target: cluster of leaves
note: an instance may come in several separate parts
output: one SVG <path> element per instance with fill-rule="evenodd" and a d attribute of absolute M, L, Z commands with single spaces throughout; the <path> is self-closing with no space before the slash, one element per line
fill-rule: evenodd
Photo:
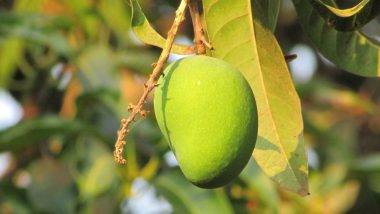
<path fill-rule="evenodd" d="M 250 84 L 256 98 L 259 114 L 259 129 L 258 138 L 253 156 L 264 172 L 283 187 L 303 195 L 308 194 L 307 175 L 307 165 L 305 147 L 303 139 L 303 126 L 300 103 L 281 50 L 272 32 L 275 28 L 279 9 L 280 1 L 254 1 L 244 0 L 231 2 L 227 1 L 203 0 L 203 16 L 206 34 L 213 48 L 206 54 L 225 60 L 239 69 L 244 75 Z M 353 73 L 365 76 L 379 76 L 379 46 L 354 30 L 368 22 L 380 13 L 380 4 L 373 1 L 363 1 L 351 8 L 342 10 L 321 1 L 294 1 L 295 5 L 303 24 L 312 40 L 321 50 L 322 54 L 342 68 Z M 134 31 L 146 43 L 162 47 L 165 40 L 151 27 L 136 0 L 131 0 L 132 9 L 132 27 Z M 322 22 L 322 33 L 316 32 L 321 25 L 310 22 Z M 175 51 L 180 53 L 181 47 L 176 46 Z M 309 15 L 313 13 L 318 13 L 316 17 Z M 340 32 L 336 30 L 346 30 L 351 32 Z M 328 31 L 335 32 L 335 34 L 328 33 Z"/>
<path fill-rule="evenodd" d="M 129 102 L 135 103 L 143 89 L 143 84 L 160 50 L 143 46 L 132 35 L 132 30 L 143 42 L 162 47 L 165 41 L 149 23 L 147 17 L 156 17 L 154 25 L 164 33 L 171 19 L 159 12 L 164 11 L 174 15 L 175 6 L 164 2 L 109 0 L 90 1 L 30 0 L 18 0 L 11 3 L 0 3 L 0 86 L 10 91 L 24 107 L 24 119 L 16 125 L 0 132 L 0 152 L 10 152 L 12 165 L 0 180 L 0 212 L 26 213 L 35 211 L 52 213 L 97 212 L 107 213 L 119 210 L 121 206 L 129 212 L 133 211 L 131 203 L 143 192 L 136 190 L 136 180 L 145 179 L 171 204 L 171 209 L 180 213 L 202 213 L 206 210 L 217 213 L 250 212 L 254 211 L 287 212 L 315 210 L 319 212 L 341 212 L 351 208 L 357 198 L 367 207 L 376 206 L 371 201 L 380 199 L 379 172 L 379 154 L 358 157 L 359 142 L 375 142 L 380 136 L 379 104 L 373 100 L 380 98 L 378 82 L 366 84 L 363 96 L 328 79 L 316 78 L 309 84 L 296 86 L 304 103 L 301 116 L 300 102 L 281 50 L 273 34 L 280 6 L 280 0 L 251 1 L 247 0 L 203 0 L 203 20 L 208 38 L 214 49 L 207 54 L 226 60 L 238 67 L 249 81 L 255 93 L 261 115 L 259 137 L 252 160 L 237 180 L 226 188 L 214 190 L 202 190 L 188 183 L 176 168 L 171 166 L 165 158 L 169 150 L 156 125 L 152 114 L 145 120 L 137 123 L 127 141 L 128 165 L 119 167 L 113 163 L 112 152 L 116 130 Z M 379 45 L 360 33 L 359 29 L 379 12 L 377 1 L 364 1 L 349 10 L 337 9 L 334 1 L 294 0 L 301 24 L 306 34 L 322 54 L 344 70 L 364 76 L 379 76 Z M 306 142 L 319 155 L 320 165 L 311 172 L 309 182 L 311 195 L 305 198 L 280 189 L 270 178 L 283 187 L 306 195 L 308 169 L 305 151 Z M 176 45 L 172 52 L 185 54 L 189 52 L 188 46 Z M 372 99 L 365 92 L 377 90 Z M 146 17 L 141 8 L 150 13 Z M 192 35 L 191 29 L 185 35 Z"/>

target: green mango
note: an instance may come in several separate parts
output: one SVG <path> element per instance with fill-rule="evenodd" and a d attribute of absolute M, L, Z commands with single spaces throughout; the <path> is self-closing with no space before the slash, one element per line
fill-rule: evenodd
<path fill-rule="evenodd" d="M 247 163 L 252 154 L 257 137 L 258 123 L 257 108 L 253 93 L 247 81 L 236 68 L 222 60 L 205 56 L 192 56 L 177 61 L 169 65 L 164 72 L 164 76 L 159 79 L 154 98 L 154 108 L 159 127 L 175 155 L 181 169 L 186 178 L 195 185 L 204 188 L 215 188 L 225 185 L 238 176 Z"/>

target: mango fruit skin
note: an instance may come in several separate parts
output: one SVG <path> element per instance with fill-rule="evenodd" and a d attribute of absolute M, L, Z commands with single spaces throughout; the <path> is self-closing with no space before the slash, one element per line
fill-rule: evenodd
<path fill-rule="evenodd" d="M 237 69 L 222 60 L 205 56 L 192 56 L 177 61 L 169 65 L 164 72 L 164 76 L 158 80 L 159 85 L 156 89 L 154 97 L 154 108 L 159 127 L 175 155 L 181 169 L 186 178 L 195 185 L 204 188 L 215 188 L 225 185 L 238 176 L 251 157 L 257 139 L 258 120 L 256 103 L 251 89 L 247 81 Z"/>

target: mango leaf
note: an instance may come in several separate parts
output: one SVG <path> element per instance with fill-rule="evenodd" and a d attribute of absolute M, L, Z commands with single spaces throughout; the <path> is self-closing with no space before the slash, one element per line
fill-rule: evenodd
<path fill-rule="evenodd" d="M 151 65 L 157 60 L 158 56 L 157 54 L 153 53 L 152 52 L 152 51 L 141 49 L 136 49 L 128 48 L 128 50 L 124 51 L 117 52 L 116 54 L 117 64 L 121 66 L 126 67 L 130 69 L 135 72 L 140 72 L 143 74 L 150 74 L 152 67 Z"/>
<path fill-rule="evenodd" d="M 354 161 L 352 168 L 355 170 L 368 174 L 372 172 L 380 172 L 380 153 L 376 153 L 366 156 L 365 156 Z"/>
<path fill-rule="evenodd" d="M 357 75 L 369 77 L 380 77 L 380 45 L 379 43 L 368 38 L 358 31 L 348 32 L 343 32 L 335 30 L 329 23 L 324 20 L 317 10 L 315 10 L 309 1 L 299 0 L 292 0 L 295 6 L 298 14 L 299 20 L 304 30 L 310 39 L 322 54 L 324 56 L 341 68 L 347 71 Z"/>
<path fill-rule="evenodd" d="M 72 55 L 72 48 L 67 40 L 63 34 L 60 30 L 71 27 L 71 24 L 67 18 L 61 17 L 60 16 L 52 17 L 44 15 L 36 14 L 24 14 L 12 12 L 7 12 L 3 13 L 0 13 L 0 37 L 8 37 L 17 38 L 29 41 L 39 45 L 46 45 L 56 52 L 63 55 L 68 56 Z"/>
<path fill-rule="evenodd" d="M 119 209 L 119 205 L 118 202 L 113 195 L 106 194 L 94 199 L 95 200 L 90 201 L 84 205 L 84 206 L 80 211 L 80 213 L 118 213 Z"/>
<path fill-rule="evenodd" d="M 133 31 L 137 36 L 140 39 L 145 43 L 151 45 L 152 45 L 163 48 L 165 45 L 165 39 L 153 29 L 143 12 L 137 0 L 130 0 L 130 2 L 132 9 L 132 17 L 131 24 Z M 174 44 L 172 48 L 172 52 L 178 54 L 182 54 L 184 55 L 193 53 L 193 48 L 188 46 L 182 45 Z"/>
<path fill-rule="evenodd" d="M 118 99 L 119 97 L 117 92 L 110 90 L 104 88 L 100 90 L 90 90 L 82 94 L 76 98 L 76 107 L 77 111 L 76 118 L 82 122 L 90 125 L 93 130 L 93 134 L 98 134 L 100 139 L 108 143 L 113 144 L 114 142 L 114 134 L 119 127 L 119 122 L 120 115 L 116 106 L 118 105 Z"/>
<path fill-rule="evenodd" d="M 225 213 L 223 214 L 234 213 L 228 199 L 222 189 L 212 190 L 208 190 L 199 188 L 193 185 L 186 180 L 179 170 L 173 170 L 160 175 L 154 182 L 155 185 L 159 193 L 163 194 L 173 207 L 173 213 L 186 213 L 199 214 L 207 212 L 208 213 Z"/>
<path fill-rule="evenodd" d="M 211 53 L 212 56 L 222 59 L 230 63 L 240 70 L 248 81 L 254 93 L 258 107 L 259 121 L 258 137 L 253 155 L 259 165 L 267 175 L 283 187 L 303 195 L 308 193 L 307 175 L 308 171 L 306 156 L 302 134 L 303 130 L 300 101 L 293 85 L 287 66 L 280 48 L 271 30 L 264 26 L 262 21 L 254 16 L 260 13 L 256 7 L 251 14 L 251 4 L 249 0 L 203 0 L 204 16 L 210 41 L 214 49 Z M 251 16 L 255 17 L 254 22 Z"/>
<path fill-rule="evenodd" d="M 6 87 L 8 84 L 11 78 L 13 73 L 16 69 L 18 60 L 23 54 L 23 43 L 20 39 L 14 38 L 9 38 L 2 41 L 0 43 L 0 87 Z"/>
<path fill-rule="evenodd" d="M 341 31 L 352 31 L 361 27 L 367 23 L 380 14 L 380 2 L 375 0 L 363 0 L 354 6 L 350 8 L 344 9 L 340 9 L 336 7 L 334 0 L 328 0 L 324 1 L 320 0 L 309 0 L 313 6 L 326 21 L 329 25 L 329 26 Z"/>
<path fill-rule="evenodd" d="M 2 199 L 0 203 L 0 211 L 4 213 L 6 211 L 10 213 L 26 214 L 30 214 L 31 213 L 30 210 L 31 208 L 26 205 L 24 201 L 20 200 L 20 199 L 8 194 L 6 198 Z"/>
<path fill-rule="evenodd" d="M 48 158 L 44 158 L 37 161 L 30 165 L 29 170 L 31 177 L 31 183 L 27 189 L 27 195 L 29 199 L 32 203 L 35 209 L 40 213 L 73 213 L 76 205 L 76 198 L 74 185 L 73 180 L 68 171 L 62 164 L 53 159 Z"/>
<path fill-rule="evenodd" d="M 322 5 L 323 5 L 329 10 L 336 15 L 342 17 L 349 17 L 354 15 L 360 12 L 370 1 L 371 0 L 363 0 L 356 5 L 350 8 L 344 9 L 340 9 L 330 5 L 320 0 L 313 0 L 316 2 Z"/>
<path fill-rule="evenodd" d="M 116 32 L 120 38 L 121 39 L 126 38 L 126 34 L 130 28 L 131 11 L 125 5 L 123 0 L 101 0 L 98 5 L 100 14 L 102 15 L 107 23 L 112 29 L 112 30 Z"/>
<path fill-rule="evenodd" d="M 117 91 L 118 80 L 116 70 L 117 72 L 117 63 L 114 52 L 108 47 L 103 45 L 96 45 L 88 47 L 82 51 L 77 60 L 78 67 L 79 67 L 81 72 L 77 74 L 86 92 L 97 89 L 109 89 Z"/>
<path fill-rule="evenodd" d="M 80 138 L 77 150 L 78 154 L 82 159 L 79 160 L 83 166 L 81 171 L 77 173 L 77 179 L 78 187 L 81 199 L 85 201 L 89 201 L 99 196 L 103 193 L 109 190 L 114 185 L 117 180 L 117 175 L 116 166 L 114 163 L 111 151 L 109 151 L 107 147 L 98 140 L 91 137 L 88 136 Z M 84 158 L 82 154 L 86 154 Z"/>
<path fill-rule="evenodd" d="M 255 16 L 261 20 L 263 25 L 265 26 L 273 32 L 274 32 L 275 28 L 276 28 L 277 20 L 281 4 L 281 0 L 261 0 L 259 1 L 252 1 L 253 5 L 253 8 L 257 8 L 256 9 L 261 12 L 257 14 Z"/>
<path fill-rule="evenodd" d="M 24 121 L 14 126 L 4 130 L 0 131 L 0 151 L 9 150 L 15 150 L 24 148 L 30 145 L 30 144 L 37 143 L 50 137 L 58 134 L 63 135 L 73 133 L 77 133 L 85 131 L 86 129 L 85 125 L 79 122 L 79 121 L 63 119 L 58 117 L 52 116 L 48 116 L 35 119 Z"/>

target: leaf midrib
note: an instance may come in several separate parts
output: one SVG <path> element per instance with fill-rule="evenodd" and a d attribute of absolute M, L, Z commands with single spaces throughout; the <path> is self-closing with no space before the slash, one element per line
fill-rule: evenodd
<path fill-rule="evenodd" d="M 271 110 L 269 110 L 269 114 L 272 120 L 271 121 L 272 124 L 275 131 L 275 135 L 279 143 L 281 151 L 284 154 L 286 162 L 295 178 L 298 181 L 300 188 L 302 185 L 300 181 L 296 175 L 295 176 L 294 170 L 290 163 L 286 153 L 283 147 L 282 142 L 278 133 L 277 126 L 275 123 L 274 117 Z M 267 92 L 262 73 L 260 72 L 259 71 L 260 77 L 260 79 L 263 86 L 265 97 L 268 98 Z M 250 13 L 251 4 L 249 0 L 247 0 L 248 4 L 246 5 L 248 5 L 246 9 L 248 14 L 250 18 L 249 20 L 253 20 L 253 18 L 251 12 Z M 255 33 L 254 28 L 253 29 L 254 23 L 252 22 L 251 21 L 250 30 L 252 34 L 252 35 L 256 37 Z M 258 58 L 258 63 L 259 61 L 260 63 L 260 56 L 259 56 L 257 48 L 254 48 L 254 50 L 253 50 L 255 54 Z M 269 102 L 269 99 L 265 99 L 266 102 L 268 106 L 271 106 Z M 255 45 L 255 47 L 257 47 L 257 44 L 254 39 L 251 39 L 252 41 Z M 261 72 L 262 69 L 261 64 L 259 63 L 258 64 Z"/>

